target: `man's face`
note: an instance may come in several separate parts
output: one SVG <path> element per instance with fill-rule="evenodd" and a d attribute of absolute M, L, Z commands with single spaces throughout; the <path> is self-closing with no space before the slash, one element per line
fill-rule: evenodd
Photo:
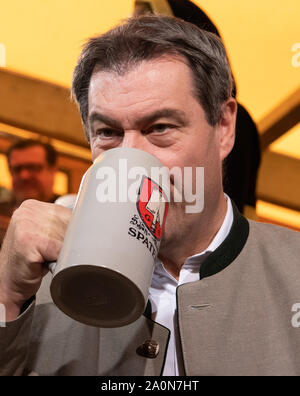
<path fill-rule="evenodd" d="M 35 199 L 43 201 L 47 201 L 51 199 L 53 194 L 53 187 L 55 171 L 55 168 L 48 165 L 44 148 L 40 146 L 33 146 L 26 148 L 13 150 L 11 153 L 9 167 L 11 172 L 13 189 L 15 197 L 18 203 L 19 204 L 27 199 Z"/>
<path fill-rule="evenodd" d="M 193 94 L 193 81 L 189 67 L 180 58 L 165 57 L 141 63 L 121 76 L 111 72 L 103 71 L 95 71 L 92 76 L 89 91 L 89 132 L 93 159 L 106 150 L 118 147 L 129 147 L 141 149 L 153 155 L 161 161 L 163 165 L 170 169 L 176 166 L 181 168 L 188 167 L 204 167 L 205 177 L 205 201 L 218 200 L 222 190 L 222 161 L 231 149 L 233 142 L 224 143 L 224 130 L 222 123 L 215 127 L 210 126 L 206 120 L 203 108 Z M 192 218 L 184 212 L 184 204 L 171 204 L 165 230 L 165 238 L 171 237 L 176 222 L 187 227 Z"/>

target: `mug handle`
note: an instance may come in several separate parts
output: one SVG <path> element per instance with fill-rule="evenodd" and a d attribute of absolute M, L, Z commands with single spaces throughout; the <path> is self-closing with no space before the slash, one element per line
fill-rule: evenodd
<path fill-rule="evenodd" d="M 55 261 L 54 261 L 52 262 L 47 263 L 49 269 L 53 276 L 57 262 Z"/>

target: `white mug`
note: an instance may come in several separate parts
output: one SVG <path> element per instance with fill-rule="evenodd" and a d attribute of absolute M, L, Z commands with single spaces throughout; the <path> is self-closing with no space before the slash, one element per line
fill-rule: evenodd
<path fill-rule="evenodd" d="M 155 260 L 157 256 L 167 213 L 170 194 L 169 175 L 167 168 L 163 167 L 158 159 L 146 152 L 131 148 L 115 148 L 102 153 L 88 170 L 83 178 L 64 241 L 57 263 L 50 264 L 53 275 L 50 290 L 54 303 L 67 315 L 80 322 L 94 326 L 111 328 L 124 326 L 138 319 L 143 313 L 146 306 L 153 273 Z"/>

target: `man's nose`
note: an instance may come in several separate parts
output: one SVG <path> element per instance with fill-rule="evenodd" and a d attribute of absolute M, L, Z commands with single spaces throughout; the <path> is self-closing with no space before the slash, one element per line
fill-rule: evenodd
<path fill-rule="evenodd" d="M 140 131 L 134 130 L 129 130 L 124 132 L 124 135 L 122 143 L 122 147 L 130 148 L 134 148 L 138 149 L 145 150 L 145 145 L 146 141 L 145 137 Z"/>
<path fill-rule="evenodd" d="M 21 179 L 26 180 L 30 178 L 31 176 L 31 174 L 29 170 L 25 168 L 22 168 L 19 173 L 18 177 Z"/>

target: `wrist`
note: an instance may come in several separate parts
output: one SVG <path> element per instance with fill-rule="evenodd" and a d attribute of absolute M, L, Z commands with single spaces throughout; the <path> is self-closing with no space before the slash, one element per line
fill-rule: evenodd
<path fill-rule="evenodd" d="M 17 301 L 12 298 L 9 293 L 7 293 L 3 290 L 0 287 L 0 302 L 2 309 L 2 316 L 4 316 L 5 322 L 8 322 L 16 319 L 19 315 L 21 311 L 21 309 L 24 303 L 24 301 Z M 2 322 L 2 317 L 1 320 Z"/>
<path fill-rule="evenodd" d="M 21 310 L 19 306 L 15 304 L 10 302 L 6 302 L 2 299 L 0 297 L 0 302 L 1 314 L 0 321 L 3 322 L 9 322 L 15 320 L 20 314 Z"/>

